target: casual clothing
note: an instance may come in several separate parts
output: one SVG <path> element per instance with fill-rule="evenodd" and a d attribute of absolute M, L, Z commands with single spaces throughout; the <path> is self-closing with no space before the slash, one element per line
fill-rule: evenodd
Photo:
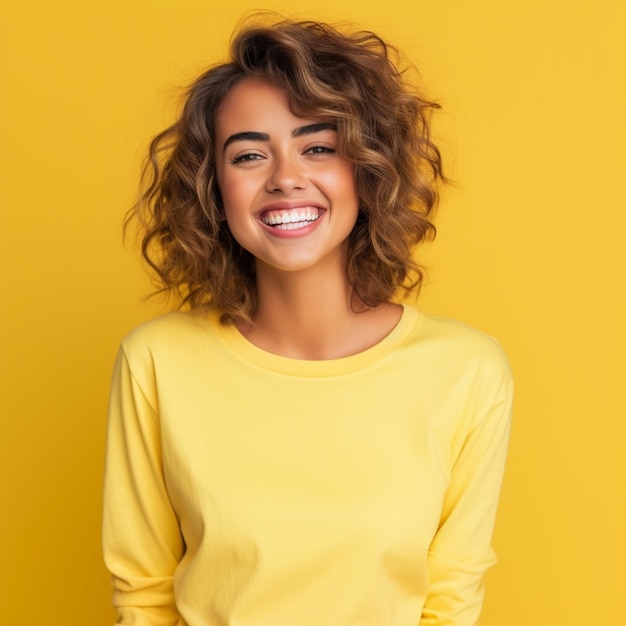
<path fill-rule="evenodd" d="M 218 314 L 171 313 L 139 327 L 124 340 L 116 363 L 111 396 L 105 488 L 104 551 L 114 582 L 114 600 L 121 624 L 140 626 L 465 626 L 476 624 L 482 601 L 482 576 L 494 560 L 490 543 L 506 453 L 512 389 L 508 364 L 499 345 L 492 339 L 457 322 L 428 316 L 406 304 L 399 324 L 382 342 L 359 354 L 329 361 L 303 361 L 267 353 L 248 342 L 233 326 L 221 326 Z"/>

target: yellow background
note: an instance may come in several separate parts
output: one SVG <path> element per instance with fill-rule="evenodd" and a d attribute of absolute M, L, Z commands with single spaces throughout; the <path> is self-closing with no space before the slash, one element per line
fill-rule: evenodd
<path fill-rule="evenodd" d="M 500 562 L 489 574 L 483 626 L 626 625 L 625 465 L 626 413 L 624 405 L 626 337 L 625 280 L 626 4 L 620 0 L 446 0 L 398 3 L 367 0 L 299 0 L 293 4 L 270 2 L 263 6 L 301 17 L 354 21 L 391 39 L 417 64 L 430 90 L 445 105 L 435 127 L 456 185 L 447 191 L 440 213 L 438 242 L 423 252 L 432 271 L 421 301 L 425 310 L 462 319 L 500 338 L 511 357 L 518 389 L 512 445 L 495 540 Z M 1 177 L 0 269 L 2 273 L 0 474 L 2 482 L 0 567 L 3 623 L 52 626 L 112 624 L 107 575 L 101 563 L 99 540 L 100 492 L 108 380 L 118 341 L 128 329 L 159 311 L 139 302 L 148 287 L 134 253 L 123 249 L 120 239 L 121 217 L 133 198 L 137 169 L 146 141 L 170 119 L 175 89 L 224 52 L 230 31 L 243 12 L 259 6 L 246 0 L 111 0 L 107 2 L 16 0 L 3 10 L 0 38 Z"/>

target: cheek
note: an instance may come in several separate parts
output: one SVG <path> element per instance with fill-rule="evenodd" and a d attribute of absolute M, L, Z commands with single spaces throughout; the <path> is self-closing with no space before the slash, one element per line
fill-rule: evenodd
<path fill-rule="evenodd" d="M 226 176 L 221 178 L 220 183 L 222 201 L 224 216 L 231 234 L 238 243 L 243 247 L 247 249 L 247 245 L 249 241 L 253 216 L 253 210 L 255 194 L 256 193 L 249 181 L 231 176 Z"/>
<path fill-rule="evenodd" d="M 237 176 L 228 175 L 222 175 L 218 181 L 224 208 L 227 215 L 230 212 L 241 212 L 250 206 L 251 193 L 249 187 L 249 183 L 244 179 L 237 179 Z"/>
<path fill-rule="evenodd" d="M 354 168 L 351 164 L 344 162 L 338 167 L 335 173 L 335 179 L 337 180 L 337 184 L 342 186 L 346 191 L 348 193 L 355 193 L 356 179 Z"/>
<path fill-rule="evenodd" d="M 245 250 L 249 250 L 255 239 L 251 233 L 252 232 L 250 227 L 246 225 L 246 221 L 242 214 L 235 210 L 231 207 L 225 210 L 225 221 L 229 232 L 233 239 Z"/>
<path fill-rule="evenodd" d="M 336 197 L 340 198 L 345 202 L 353 202 L 358 205 L 358 195 L 356 189 L 356 184 L 353 167 L 349 165 L 345 165 L 328 175 L 326 183 L 328 189 L 333 192 Z"/>

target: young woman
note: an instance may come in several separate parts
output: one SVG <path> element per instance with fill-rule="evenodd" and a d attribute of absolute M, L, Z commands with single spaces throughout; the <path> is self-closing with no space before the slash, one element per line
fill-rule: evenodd
<path fill-rule="evenodd" d="M 411 305 L 393 302 L 397 290 L 418 288 L 422 276 L 412 257 L 414 246 L 434 232 L 430 219 L 441 174 L 440 154 L 429 138 L 428 113 L 435 105 L 412 93 L 391 60 L 388 47 L 373 33 L 342 34 L 325 24 L 283 22 L 244 28 L 233 41 L 231 61 L 206 71 L 190 88 L 180 119 L 152 141 L 143 195 L 134 212 L 145 229 L 143 253 L 167 290 L 179 295 L 184 308 L 141 326 L 124 339 L 117 361 L 111 395 L 104 509 L 104 557 L 113 577 L 118 623 L 139 626 L 411 626 L 476 624 L 482 601 L 482 577 L 494 560 L 490 544 L 508 437 L 511 383 L 506 359 L 495 341 L 459 323 L 427 316 Z"/>

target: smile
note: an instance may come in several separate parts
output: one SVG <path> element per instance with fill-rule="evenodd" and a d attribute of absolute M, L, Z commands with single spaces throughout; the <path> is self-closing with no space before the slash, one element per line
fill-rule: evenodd
<path fill-rule="evenodd" d="M 317 221 L 321 215 L 320 209 L 313 207 L 300 208 L 289 210 L 271 210 L 264 213 L 260 218 L 263 223 L 279 230 L 295 230 L 306 227 L 313 222 Z"/>

